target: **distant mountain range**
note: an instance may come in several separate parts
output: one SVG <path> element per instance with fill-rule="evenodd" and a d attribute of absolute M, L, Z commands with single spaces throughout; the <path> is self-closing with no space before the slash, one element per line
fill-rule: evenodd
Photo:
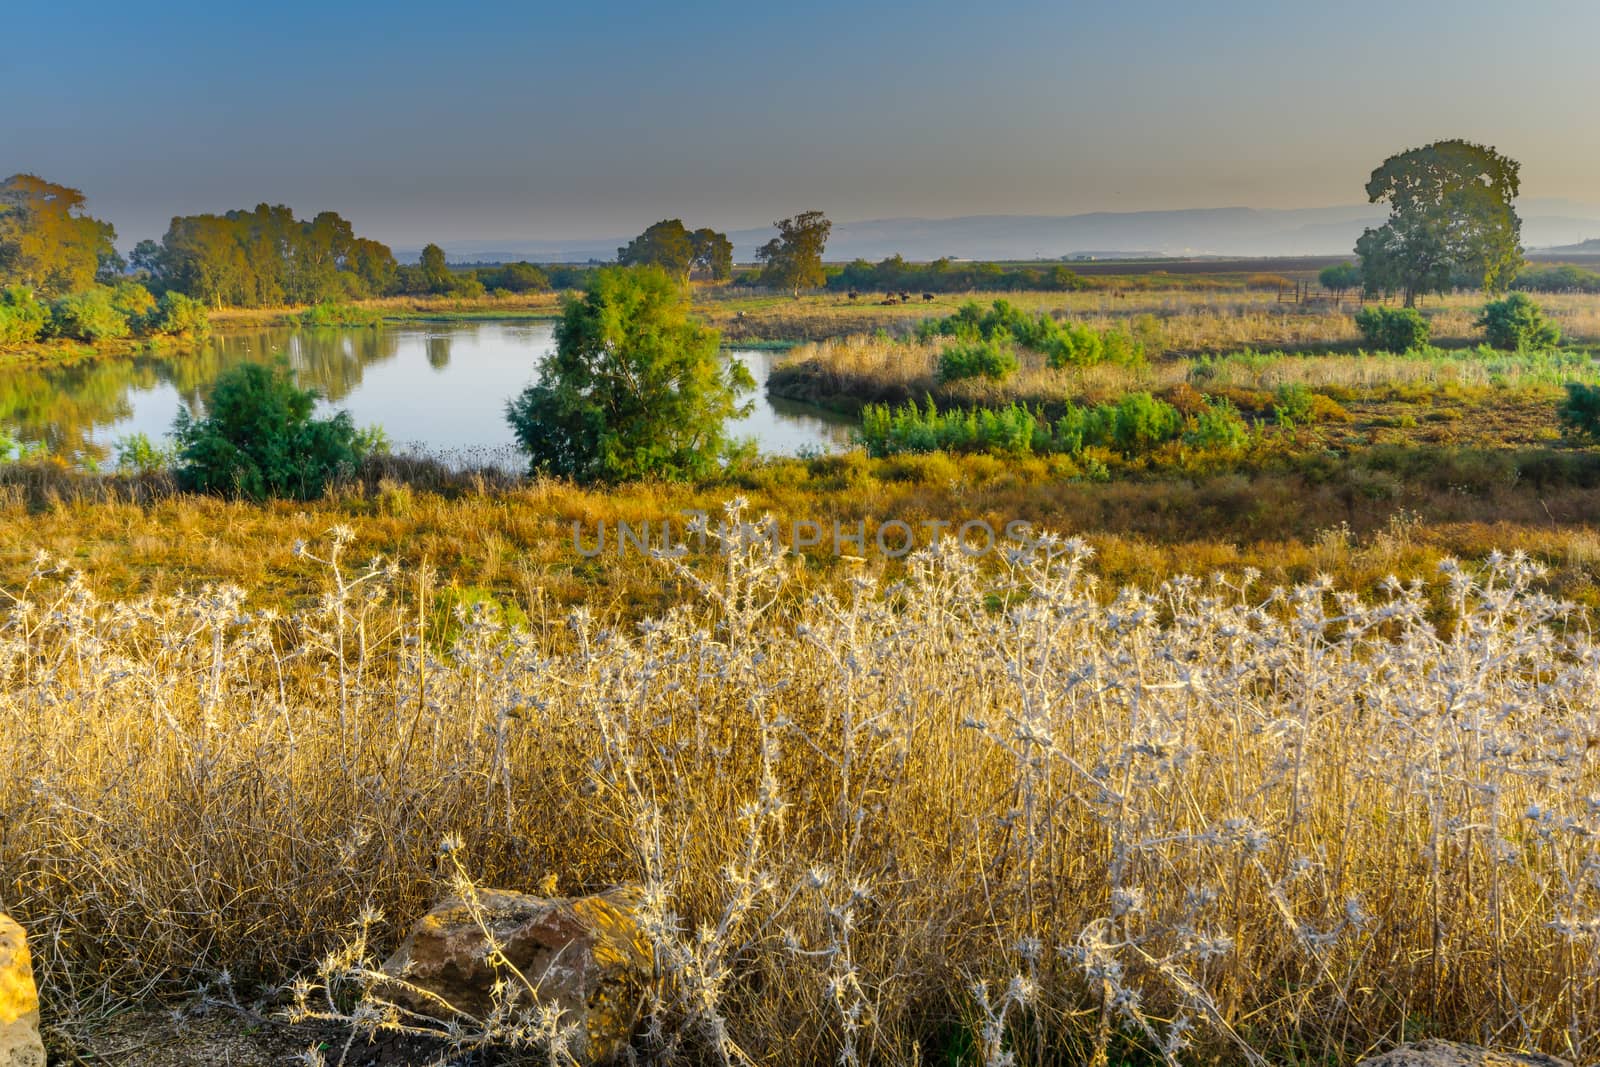
<path fill-rule="evenodd" d="M 1255 257 L 1350 254 L 1363 229 L 1383 222 L 1387 210 L 1379 204 L 1280 210 L 1229 208 L 1134 212 L 1101 212 L 1071 215 L 981 215 L 941 219 L 895 218 L 835 223 L 825 256 L 832 262 L 861 258 L 875 261 L 897 253 L 914 262 L 947 257 L 974 260 L 1023 260 L 1074 257 L 1110 258 L 1114 253 L 1087 250 L 1140 249 L 1136 255 Z M 452 262 L 581 262 L 612 259 L 629 236 L 602 239 L 457 241 L 442 244 Z M 1519 203 L 1525 246 L 1531 249 L 1600 245 L 1600 206 L 1569 201 L 1529 199 Z M 737 262 L 749 262 L 775 231 L 766 228 L 730 231 Z M 402 261 L 416 261 L 420 249 L 395 249 Z"/>
<path fill-rule="evenodd" d="M 1574 244 L 1555 246 L 1538 250 L 1545 255 L 1574 255 L 1595 256 L 1600 255 L 1600 238 L 1593 238 Z"/>

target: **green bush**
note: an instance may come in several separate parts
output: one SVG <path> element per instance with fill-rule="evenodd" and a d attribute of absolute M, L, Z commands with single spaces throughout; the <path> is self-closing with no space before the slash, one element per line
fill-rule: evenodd
<path fill-rule="evenodd" d="M 161 296 L 154 310 L 145 317 L 142 330 L 147 333 L 174 336 L 197 337 L 206 335 L 210 330 L 208 314 L 203 303 L 176 291 L 168 291 Z"/>
<path fill-rule="evenodd" d="M 128 301 L 118 301 L 118 294 L 106 287 L 95 287 L 60 297 L 52 303 L 48 331 L 52 335 L 92 343 L 125 338 L 132 334 L 132 325 L 127 314 L 119 304 L 127 307 Z"/>
<path fill-rule="evenodd" d="M 1020 404 L 997 409 L 939 411 L 930 397 L 923 411 L 912 401 L 893 411 L 887 405 L 867 405 L 862 414 L 861 439 L 869 454 L 879 457 L 903 453 L 934 452 L 988 452 L 1019 455 L 1033 451 L 1041 420 Z"/>
<path fill-rule="evenodd" d="M 1273 408 L 1274 418 L 1278 423 L 1288 425 L 1308 425 L 1314 420 L 1316 396 L 1310 389 L 1300 384 L 1285 384 L 1279 386 L 1275 393 Z"/>
<path fill-rule="evenodd" d="M 204 418 L 195 418 L 188 409 L 179 412 L 174 428 L 179 463 L 175 472 L 182 489 L 257 499 L 282 496 L 308 499 L 320 495 L 332 479 L 355 468 L 363 453 L 357 430 L 347 411 L 322 420 L 311 417 L 317 397 L 316 390 L 298 388 L 287 366 L 241 363 L 222 373 L 213 386 Z"/>
<path fill-rule="evenodd" d="M 925 341 L 940 336 L 989 341 L 1008 338 L 1019 346 L 1043 354 L 1051 367 L 1086 366 L 1107 362 L 1136 366 L 1144 361 L 1144 347 L 1129 334 L 1119 329 L 1100 331 L 1086 325 L 1058 322 L 1046 313 L 1028 314 L 1002 298 L 986 310 L 969 300 L 951 316 L 923 322 L 918 328 L 918 337 Z"/>
<path fill-rule="evenodd" d="M 1484 331 L 1490 345 L 1496 349 L 1519 352 L 1552 348 L 1560 342 L 1560 330 L 1545 317 L 1540 306 L 1522 292 L 1515 292 L 1500 300 L 1488 303 L 1474 325 Z"/>
<path fill-rule="evenodd" d="M 1208 401 L 1204 408 L 1195 414 L 1183 436 L 1184 443 L 1192 447 L 1214 449 L 1235 449 L 1243 447 L 1249 441 L 1249 428 L 1232 403 L 1225 398 Z"/>
<path fill-rule="evenodd" d="M 1566 384 L 1567 400 L 1560 406 L 1559 414 L 1563 432 L 1571 437 L 1593 441 L 1600 441 L 1600 387 L 1576 382 Z"/>
<path fill-rule="evenodd" d="M 382 314 L 375 309 L 359 307 L 334 301 L 316 303 L 299 314 L 298 323 L 302 326 L 317 328 L 360 327 L 376 327 L 382 324 Z"/>
<path fill-rule="evenodd" d="M 868 405 L 863 411 L 860 438 L 870 455 L 883 456 L 911 452 L 986 452 L 1011 455 L 1052 454 L 1076 455 L 1091 447 L 1114 449 L 1132 455 L 1179 437 L 1185 421 L 1176 408 L 1145 393 L 1130 393 L 1113 404 L 1103 404 L 1087 409 L 1068 404 L 1063 415 L 1053 422 L 1040 413 L 1014 403 L 1005 408 L 939 411 L 930 397 L 922 410 L 912 401 L 895 410 L 885 405 Z"/>
<path fill-rule="evenodd" d="M 1125 453 L 1144 451 L 1155 445 L 1178 437 L 1183 427 L 1183 416 L 1173 405 L 1153 397 L 1149 392 L 1135 392 L 1123 395 L 1116 404 L 1100 404 L 1089 412 L 1084 434 L 1084 444 L 1096 444 L 1115 448 Z"/>
<path fill-rule="evenodd" d="M 975 338 L 957 341 L 949 345 L 940 355 L 937 372 L 938 379 L 941 383 L 977 377 L 982 377 L 997 381 L 1003 381 L 1015 372 L 1019 365 L 1007 335 L 1002 334 L 986 340 Z"/>
<path fill-rule="evenodd" d="M 145 474 L 164 469 L 172 463 L 175 455 L 173 448 L 156 445 L 146 434 L 136 433 L 119 439 L 114 446 L 114 459 L 116 471 L 131 474 Z"/>
<path fill-rule="evenodd" d="M 48 309 L 36 300 L 28 288 L 17 286 L 0 291 L 0 346 L 25 345 L 36 341 L 49 323 L 50 315 Z"/>
<path fill-rule="evenodd" d="M 1430 330 L 1427 320 L 1415 309 L 1371 306 L 1355 314 L 1355 322 L 1370 347 L 1392 352 L 1402 353 L 1425 346 L 1429 340 Z"/>

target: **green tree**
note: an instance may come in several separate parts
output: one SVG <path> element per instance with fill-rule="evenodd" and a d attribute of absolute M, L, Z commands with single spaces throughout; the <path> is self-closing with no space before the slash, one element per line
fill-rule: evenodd
<path fill-rule="evenodd" d="M 316 390 L 298 388 L 288 367 L 245 362 L 228 369 L 218 377 L 210 393 L 205 417 L 197 419 L 188 407 L 181 409 L 173 427 L 179 461 L 175 472 L 180 486 L 188 490 L 255 499 L 283 496 L 306 499 L 320 495 L 331 479 L 354 468 L 362 457 L 361 437 L 348 413 L 343 411 L 323 420 L 311 417 L 318 397 Z"/>
<path fill-rule="evenodd" d="M 103 263 L 115 263 L 115 231 L 110 224 L 80 213 L 85 199 L 79 190 L 51 183 L 32 174 L 15 174 L 0 184 L 0 286 L 22 285 L 50 296 L 86 289 L 94 283 Z"/>
<path fill-rule="evenodd" d="M 669 274 L 682 279 L 686 279 L 694 262 L 695 252 L 693 239 L 681 220 L 669 219 L 654 224 L 624 247 L 618 249 L 618 264 L 624 266 L 657 266 Z"/>
<path fill-rule="evenodd" d="M 716 281 L 726 281 L 731 277 L 733 264 L 733 245 L 726 235 L 706 227 L 694 231 L 691 235 L 693 257 L 692 266 L 705 271 Z"/>
<path fill-rule="evenodd" d="M 454 279 L 448 267 L 445 253 L 438 245 L 431 243 L 423 248 L 420 260 L 421 277 L 427 291 L 436 294 L 449 293 L 454 287 Z"/>
<path fill-rule="evenodd" d="M 761 277 L 762 284 L 789 290 L 798 298 L 801 289 L 821 286 L 825 280 L 822 257 L 831 229 L 831 222 L 819 211 L 807 211 L 791 218 L 776 221 L 774 225 L 780 233 L 757 252 L 757 257 L 764 265 Z"/>
<path fill-rule="evenodd" d="M 1403 293 L 1406 308 L 1414 307 L 1419 294 L 1445 291 L 1453 270 L 1467 272 L 1489 292 L 1502 292 L 1510 283 L 1521 260 L 1520 221 L 1511 203 L 1520 191 L 1520 164 L 1490 148 L 1458 140 L 1442 141 L 1392 156 L 1373 172 L 1366 188 L 1370 203 L 1388 202 L 1392 214 L 1382 227 L 1366 229 L 1356 246 L 1368 290 Z"/>
<path fill-rule="evenodd" d="M 682 286 L 659 267 L 617 268 L 595 271 L 582 298 L 566 298 L 553 352 L 540 362 L 539 381 L 508 403 L 508 419 L 533 471 L 587 481 L 613 481 L 642 477 L 691 478 L 711 473 L 731 449 L 724 423 L 748 410 L 738 397 L 754 387 L 747 369 L 735 360 L 724 367 L 719 357 L 720 334 L 689 318 Z"/>
<path fill-rule="evenodd" d="M 1360 288 L 1363 284 L 1361 268 L 1348 262 L 1325 267 L 1319 274 L 1319 281 L 1322 287 L 1340 297 L 1344 292 Z"/>

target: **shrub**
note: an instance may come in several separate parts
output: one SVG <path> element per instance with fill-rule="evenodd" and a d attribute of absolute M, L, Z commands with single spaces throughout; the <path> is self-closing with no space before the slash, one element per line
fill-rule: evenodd
<path fill-rule="evenodd" d="M 1126 393 L 1115 405 L 1100 405 L 1091 411 L 1084 443 L 1105 445 L 1129 453 L 1138 452 L 1177 437 L 1182 430 L 1183 418 L 1174 406 L 1158 399 L 1147 392 Z"/>
<path fill-rule="evenodd" d="M 119 307 L 113 290 L 103 287 L 96 287 L 61 297 L 52 303 L 48 332 L 55 336 L 93 343 L 124 338 L 131 335 L 132 327 L 127 314 Z"/>
<path fill-rule="evenodd" d="M 0 346 L 29 344 L 37 340 L 48 324 L 50 317 L 48 309 L 37 301 L 29 289 L 18 286 L 0 291 Z"/>
<path fill-rule="evenodd" d="M 119 439 L 114 446 L 114 456 L 115 468 L 120 472 L 134 474 L 148 474 L 165 468 L 172 463 L 176 452 L 170 447 L 163 447 L 156 444 L 144 433 L 136 433 Z"/>
<path fill-rule="evenodd" d="M 1097 330 L 1087 325 L 1059 322 L 1046 313 L 1028 314 L 1004 299 L 996 300 L 988 311 L 969 300 L 951 316 L 921 323 L 916 334 L 925 342 L 937 336 L 990 340 L 1009 338 L 1019 346 L 1043 354 L 1051 367 L 1086 366 L 1107 362 L 1136 366 L 1144 361 L 1144 346 L 1131 335 L 1119 329 Z"/>
<path fill-rule="evenodd" d="M 997 409 L 939 411 L 930 397 L 922 410 L 912 401 L 893 411 L 886 405 L 869 405 L 863 410 L 860 437 L 869 454 L 878 457 L 910 452 L 990 452 L 1015 455 L 1027 454 L 1033 450 L 1040 426 L 1039 418 L 1026 408 L 1015 404 Z"/>
<path fill-rule="evenodd" d="M 1274 419 L 1281 424 L 1290 425 L 1306 425 L 1313 421 L 1315 394 L 1306 386 L 1299 384 L 1283 384 L 1276 391 L 1273 406 Z"/>
<path fill-rule="evenodd" d="M 1249 441 L 1249 429 L 1236 408 L 1226 399 L 1211 400 L 1192 417 L 1189 428 L 1183 435 L 1184 443 L 1196 448 L 1233 449 L 1242 447 Z"/>
<path fill-rule="evenodd" d="M 209 319 L 204 304 L 178 291 L 168 291 L 161 296 L 154 310 L 146 316 L 143 327 L 145 333 L 173 336 L 198 337 L 209 333 Z"/>
<path fill-rule="evenodd" d="M 1523 293 L 1515 291 L 1503 299 L 1488 303 L 1474 325 L 1484 331 L 1490 345 L 1497 349 L 1519 352 L 1553 347 L 1560 342 L 1560 330 L 1545 317 L 1539 305 Z"/>
<path fill-rule="evenodd" d="M 1567 398 L 1560 408 L 1559 414 L 1563 432 L 1572 437 L 1600 442 L 1600 387 L 1576 382 L 1566 384 Z"/>
<path fill-rule="evenodd" d="M 1355 314 L 1355 323 L 1369 346 L 1386 351 L 1402 353 L 1422 347 L 1429 341 L 1430 329 L 1427 320 L 1414 308 L 1389 308 L 1374 305 Z"/>
<path fill-rule="evenodd" d="M 212 388 L 205 417 L 196 419 L 188 409 L 181 410 L 173 427 L 180 461 L 175 474 L 183 489 L 256 499 L 283 496 L 305 499 L 319 495 L 334 477 L 353 470 L 362 455 L 358 432 L 347 411 L 323 420 L 311 417 L 318 395 L 315 390 L 298 388 L 287 366 L 240 363 L 222 373 Z"/>
<path fill-rule="evenodd" d="M 982 377 L 1002 382 L 1018 369 L 1018 361 L 1005 334 L 987 340 L 975 339 L 957 341 L 948 346 L 939 357 L 937 376 L 941 383 L 978 377 Z"/>
<path fill-rule="evenodd" d="M 375 309 L 359 307 L 339 302 L 328 301 L 315 304 L 300 313 L 298 323 L 302 326 L 317 328 L 358 327 L 376 327 L 382 324 L 382 314 Z"/>

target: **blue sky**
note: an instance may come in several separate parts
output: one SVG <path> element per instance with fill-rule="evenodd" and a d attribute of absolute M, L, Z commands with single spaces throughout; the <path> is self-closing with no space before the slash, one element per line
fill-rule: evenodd
<path fill-rule="evenodd" d="M 160 234 L 171 215 L 283 201 L 305 215 L 332 208 L 385 241 L 600 237 L 636 232 L 662 216 L 732 230 L 816 206 L 838 219 L 1228 206 L 1297 207 L 1359 202 L 1366 175 L 1389 152 L 1449 136 L 1485 141 L 1523 161 L 1524 195 L 1600 202 L 1600 135 L 1592 109 L 1600 94 L 1600 5 L 1589 0 L 1399 0 L 1328 3 L 1228 0 L 882 5 L 824 0 L 785 5 L 740 2 L 511 4 L 291 3 L 17 5 L 4 16 L 9 45 L 0 61 L 0 174 L 26 169 L 86 190 L 92 211 L 117 223 L 121 244 Z"/>

